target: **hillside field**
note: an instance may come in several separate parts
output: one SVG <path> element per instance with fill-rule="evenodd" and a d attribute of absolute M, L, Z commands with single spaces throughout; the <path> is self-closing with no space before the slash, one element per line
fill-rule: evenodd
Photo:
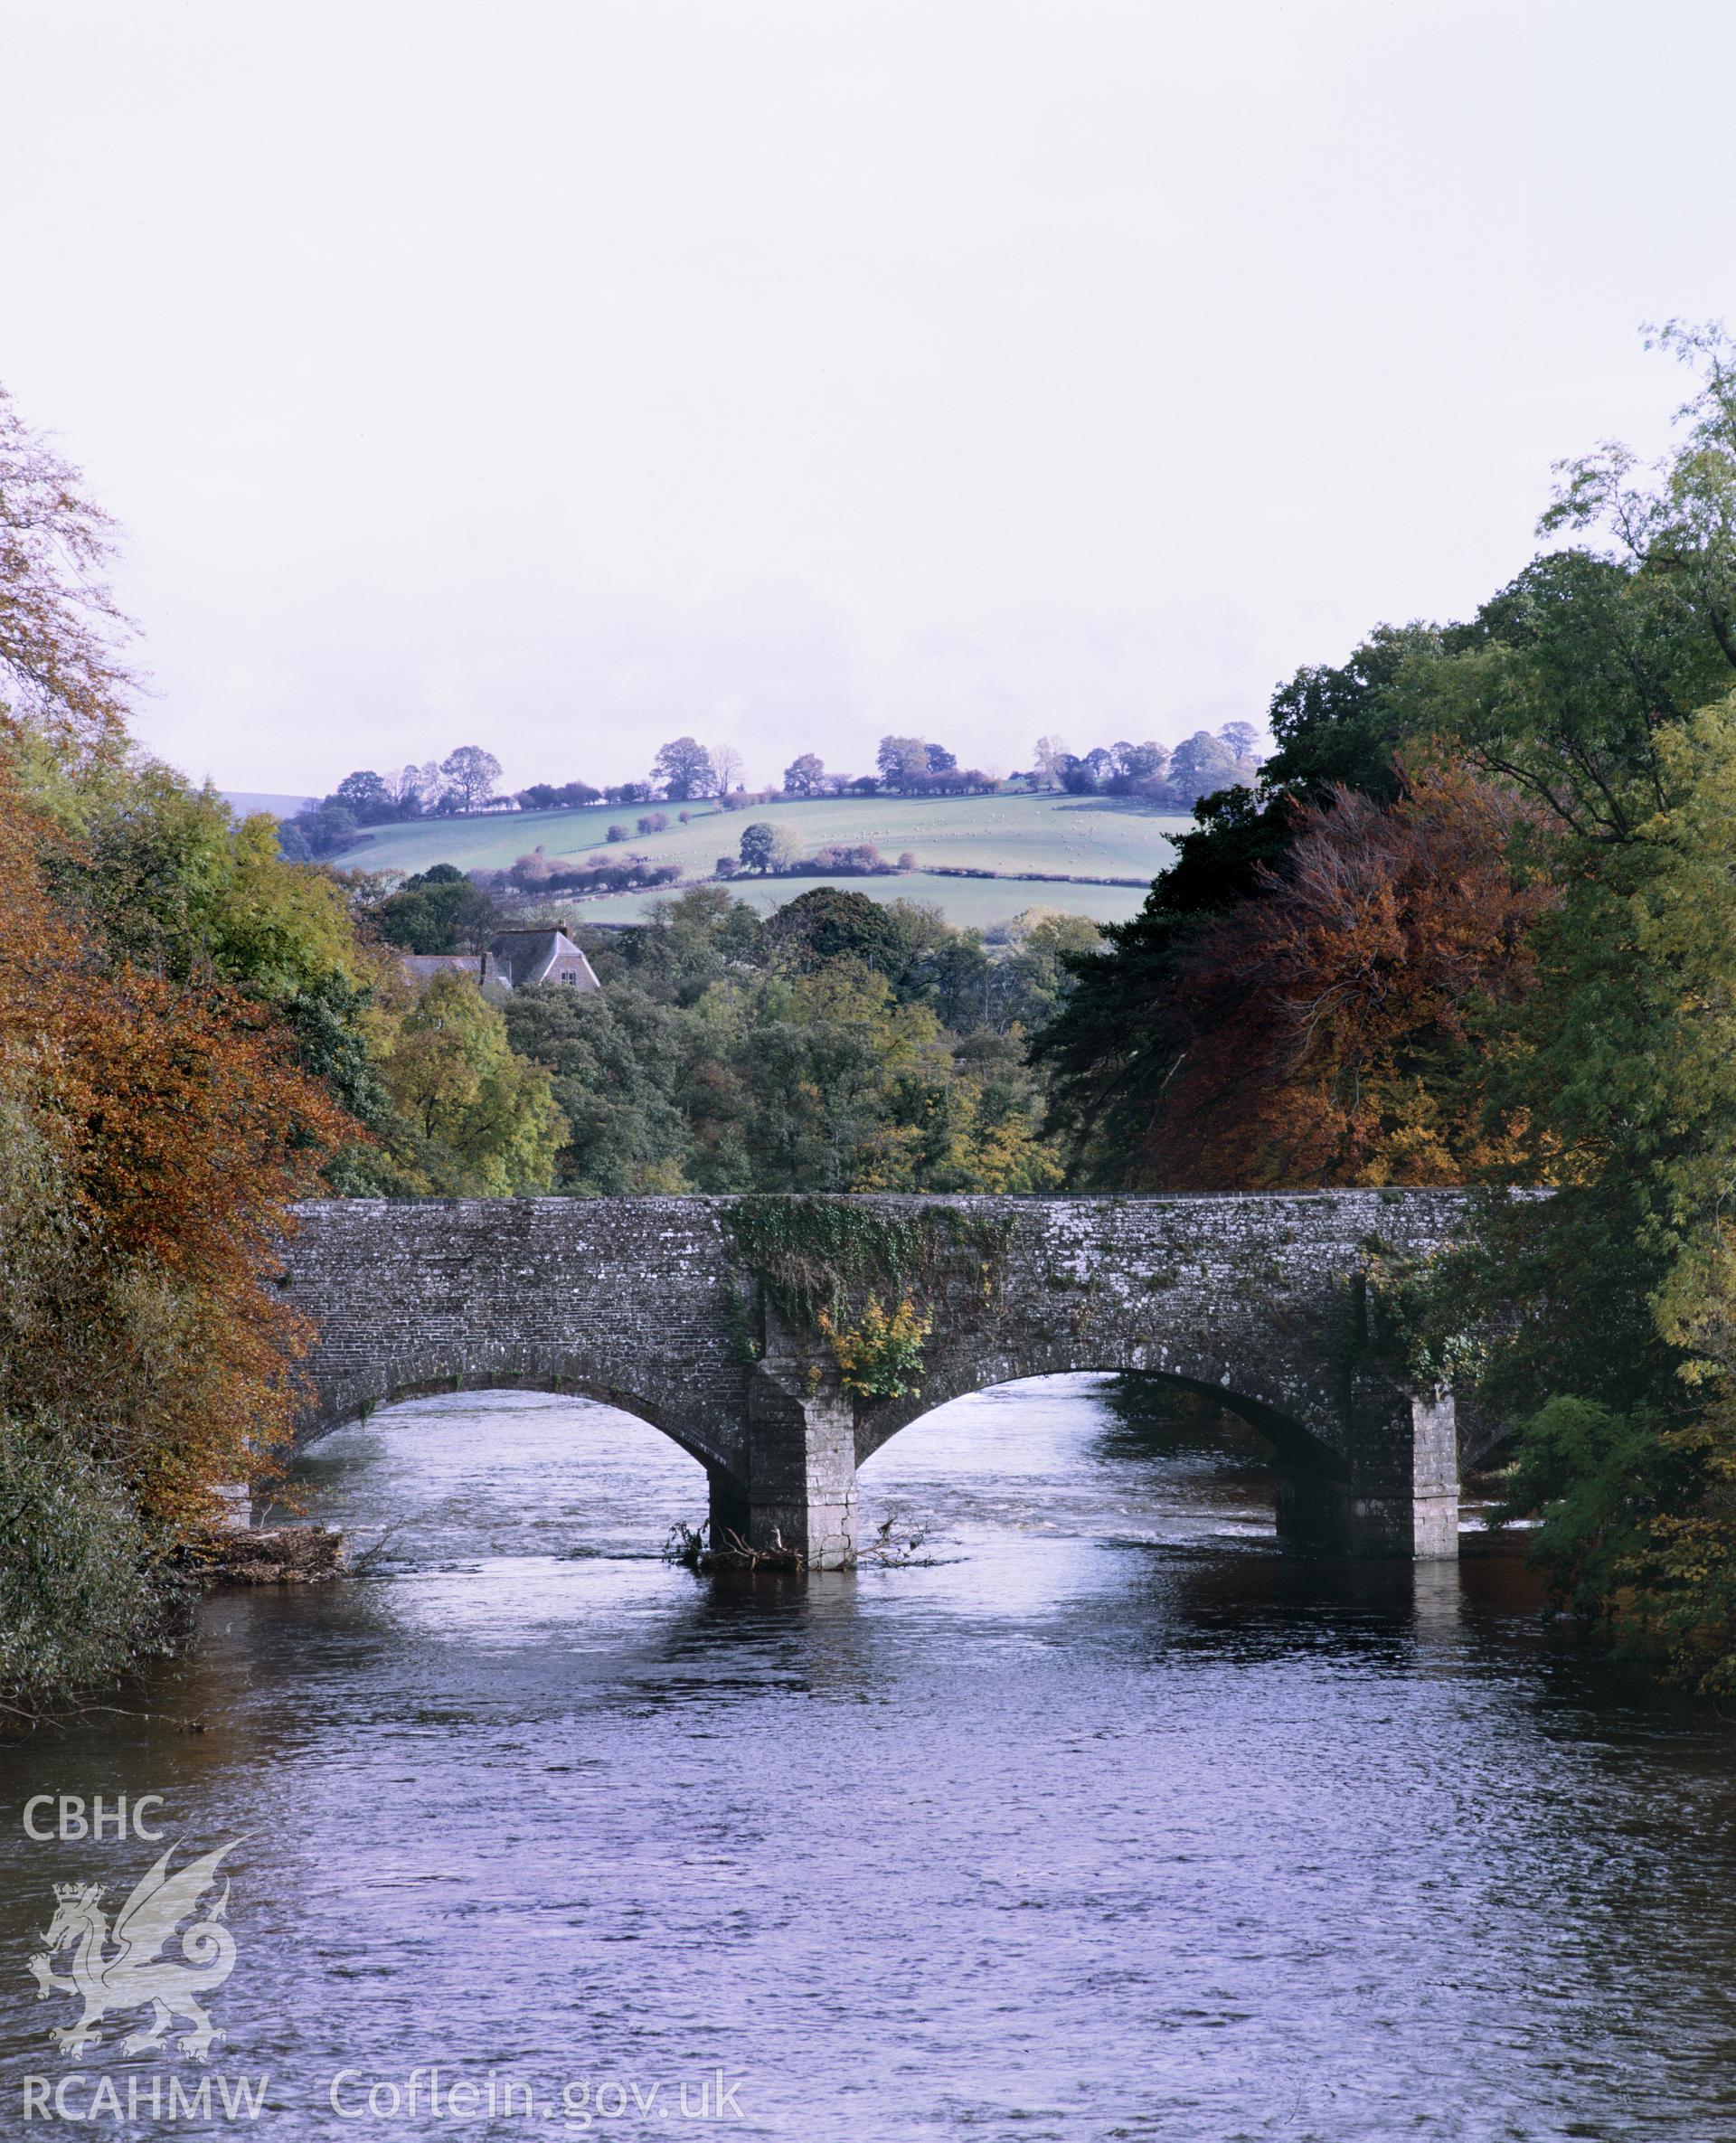
<path fill-rule="evenodd" d="M 807 852 L 829 845 L 873 842 L 890 861 L 908 850 L 920 868 L 907 875 L 882 878 L 735 880 L 731 889 L 767 910 L 823 882 L 848 884 L 878 899 L 935 901 L 955 923 L 984 925 L 1007 920 L 1025 907 L 1045 906 L 1105 921 L 1130 917 L 1141 905 L 1146 884 L 1172 857 L 1171 835 L 1190 822 L 1117 799 L 1043 794 L 946 798 L 856 798 L 782 802 L 725 814 L 711 804 L 693 805 L 688 826 L 675 823 L 675 806 L 599 806 L 568 810 L 476 815 L 380 827 L 335 860 L 342 867 L 414 873 L 445 862 L 464 869 L 503 868 L 540 845 L 552 862 L 573 860 L 605 844 L 609 824 L 626 824 L 629 837 L 620 847 L 657 863 L 675 862 L 687 879 L 711 876 L 718 855 L 736 853 L 743 826 L 761 819 L 788 829 Z M 1063 873 L 1139 879 L 1138 885 L 1111 886 L 947 878 L 920 869 L 922 865 L 967 865 L 1006 873 Z M 575 904 L 580 917 L 601 922 L 635 920 L 667 891 L 605 895 Z M 656 808 L 673 821 L 665 832 L 642 835 L 632 831 L 637 817 Z"/>
<path fill-rule="evenodd" d="M 884 902 L 906 901 L 938 906 L 955 927 L 986 930 L 1009 921 L 1026 910 L 1045 909 L 1084 916 L 1100 923 L 1123 920 L 1137 912 L 1145 897 L 1143 889 L 1081 885 L 1014 879 L 990 880 L 960 879 L 916 872 L 886 877 L 828 876 L 731 881 L 728 890 L 764 913 L 819 885 L 846 888 Z M 564 906 L 572 925 L 634 922 L 644 919 L 654 903 L 681 892 L 677 886 L 573 901 L 560 892 L 535 901 L 540 912 Z"/>

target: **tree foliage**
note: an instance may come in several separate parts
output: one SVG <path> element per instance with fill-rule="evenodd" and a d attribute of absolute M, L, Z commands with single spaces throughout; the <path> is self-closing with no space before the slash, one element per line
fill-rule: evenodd
<path fill-rule="evenodd" d="M 1470 1238 L 1416 1292 L 1418 1359 L 1453 1366 L 1467 1394 L 1515 1435 L 1505 1509 L 1543 1519 L 1534 1551 L 1552 1591 L 1627 1654 L 1708 1692 L 1736 1691 L 1736 355 L 1722 330 L 1672 326 L 1656 337 L 1701 373 L 1676 444 L 1648 471 L 1619 446 L 1566 465 L 1542 532 L 1587 540 L 1541 555 L 1461 624 L 1377 629 L 1343 666 L 1303 669 L 1272 703 L 1277 751 L 1254 789 L 1211 798 L 1138 918 L 1078 965 L 1079 990 L 1042 1039 L 1077 1172 L 1088 1180 L 1218 1185 L 1467 1180 L 1487 1185 Z"/>
<path fill-rule="evenodd" d="M 425 872 L 411 874 L 396 889 L 367 902 L 369 923 L 382 940 L 413 953 L 424 955 L 483 951 L 507 920 L 499 903 L 455 865 L 437 863 Z"/>
<path fill-rule="evenodd" d="M 79 1690 L 111 1682 L 165 1651 L 182 1628 L 181 1603 L 163 1571 L 166 1544 L 162 1530 L 144 1520 L 116 1475 L 87 1449 L 75 1430 L 52 1420 L 0 1414 L 0 1713 L 30 1721 Z"/>
<path fill-rule="evenodd" d="M 1142 1181 L 1161 1188 L 1461 1182 L 1495 1166 L 1505 1148 L 1499 1126 L 1488 1123 L 1468 1026 L 1480 1005 L 1524 989 L 1529 971 L 1529 933 L 1553 892 L 1526 864 L 1519 837 L 1526 815 L 1515 796 L 1461 772 L 1430 769 L 1416 776 L 1392 807 L 1341 788 L 1326 804 L 1299 807 L 1282 869 L 1257 864 L 1254 894 L 1213 915 L 1191 934 L 1173 969 L 1174 1005 L 1165 1037 L 1172 1059 L 1159 1081 L 1134 1161 Z"/>
<path fill-rule="evenodd" d="M 434 977 L 397 1022 L 381 1065 L 381 1078 L 399 1113 L 410 1128 L 412 1164 L 432 1189 L 467 1195 L 503 1196 L 549 1189 L 565 1129 L 546 1069 L 513 1053 L 504 1015 L 469 977 L 446 973 Z"/>
<path fill-rule="evenodd" d="M 1016 1018 L 1065 987 L 1051 923 L 1039 919 L 1001 960 L 988 962 L 974 933 L 953 932 L 931 911 L 818 888 L 763 921 L 718 887 L 702 887 L 665 904 L 656 924 L 590 948 L 605 989 L 581 996 L 554 989 L 517 993 L 505 1009 L 513 1047 L 548 1067 L 571 1136 L 559 1165 L 561 1185 L 578 1192 L 906 1189 L 1023 1191 L 1052 1186 L 1060 1172 L 1039 1132 L 1040 1090 L 1022 1062 Z M 960 959 L 1005 977 L 992 987 L 954 991 L 952 969 Z"/>
<path fill-rule="evenodd" d="M 690 735 L 665 743 L 657 751 L 651 770 L 652 783 L 661 786 L 670 801 L 685 801 L 712 793 L 716 785 L 716 773 L 710 752 Z"/>
<path fill-rule="evenodd" d="M 440 771 L 459 807 L 467 811 L 476 811 L 491 800 L 502 770 L 499 761 L 487 750 L 473 745 L 458 746 L 441 763 Z"/>
<path fill-rule="evenodd" d="M 77 758 L 115 750 L 122 739 L 132 679 L 118 651 L 133 628 L 114 602 L 105 577 L 115 546 L 113 523 L 83 492 L 81 476 L 20 419 L 7 392 L 0 386 L 0 733 L 16 746 L 26 736 Z"/>
<path fill-rule="evenodd" d="M 294 1200 L 317 1188 L 321 1166 L 354 1128 L 324 1087 L 294 1065 L 295 1038 L 252 993 L 209 972 L 183 980 L 137 966 L 124 945 L 90 934 L 83 916 L 54 901 L 42 856 L 64 852 L 62 836 L 9 785 L 0 788 L 0 864 L 12 894 L 6 945 L 0 958 L 0 1100 L 6 1112 L 0 1209 L 8 1283 L 0 1308 L 0 1411 L 79 1423 L 145 1511 L 165 1519 L 196 1515 L 205 1484 L 256 1472 L 287 1427 L 294 1397 L 293 1360 L 307 1335 L 270 1282 Z"/>
<path fill-rule="evenodd" d="M 741 869 L 765 874 L 783 867 L 795 860 L 800 849 L 795 836 L 788 828 L 777 826 L 768 822 L 752 822 L 743 828 L 739 845 L 739 864 Z"/>

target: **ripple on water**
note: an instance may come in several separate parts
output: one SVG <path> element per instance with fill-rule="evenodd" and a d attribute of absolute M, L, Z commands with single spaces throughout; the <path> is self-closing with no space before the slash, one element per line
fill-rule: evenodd
<path fill-rule="evenodd" d="M 551 2124 L 343 2121 L 324 2101 L 333 2070 L 524 2078 L 555 2106 L 561 2079 L 742 2079 L 741 2131 L 783 2137 L 1290 2138 L 1725 2138 L 1731 2132 L 1736 1804 L 1727 1731 L 1543 1638 L 1524 1578 L 1500 1558 L 1440 1570 L 1302 1562 L 1278 1553 L 1262 1452 L 1207 1418 L 1152 1416 L 1093 1378 L 1061 1378 L 961 1400 L 900 1434 L 863 1472 L 865 1520 L 924 1538 L 919 1564 L 796 1581 L 703 1580 L 657 1559 L 668 1525 L 703 1513 L 702 1469 L 642 1423 L 586 1402 L 523 1392 L 453 1396 L 392 1408 L 320 1445 L 305 1465 L 320 1514 L 384 1544 L 370 1579 L 307 1594 L 226 1594 L 210 1603 L 199 1655 L 159 1678 L 154 1718 L 99 1719 L 10 1751 L 11 1793 L 159 1791 L 191 1841 L 239 1835 L 231 1913 L 241 1959 L 216 2007 L 231 2034 L 216 2067 L 273 2074 L 267 2136 L 517 2132 Z M 138 1845 L 33 1846 L 11 1831 L 1 1921 L 16 1968 L 0 2023 L 12 2068 L 54 2069 L 23 1969 L 52 1880 L 98 1875 L 121 1894 L 144 1869 Z M 91 2072 L 151 2072 L 106 2047 L 84 2057 Z"/>

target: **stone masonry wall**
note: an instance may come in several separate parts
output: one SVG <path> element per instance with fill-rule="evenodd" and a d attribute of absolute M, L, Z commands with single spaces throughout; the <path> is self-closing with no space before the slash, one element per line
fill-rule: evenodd
<path fill-rule="evenodd" d="M 751 1470 L 747 1392 L 766 1323 L 755 1277 L 742 1267 L 727 1221 L 733 1199 L 670 1198 L 317 1203 L 306 1206 L 286 1258 L 288 1298 L 318 1323 L 321 1339 L 307 1366 L 316 1394 L 302 1427 L 312 1437 L 394 1397 L 434 1390 L 514 1385 L 579 1391 L 644 1416 L 700 1459 L 745 1487 Z M 945 1206 L 1005 1228 L 1006 1246 L 992 1276 L 967 1247 L 953 1260 L 939 1298 L 920 1395 L 854 1410 L 858 1461 L 908 1421 L 957 1395 L 1011 1378 L 1082 1369 L 1158 1371 L 1212 1393 L 1267 1431 L 1288 1464 L 1343 1475 L 1353 1468 L 1357 1399 L 1344 1363 L 1344 1325 L 1371 1244 L 1399 1253 L 1425 1253 L 1450 1237 L 1464 1206 L 1460 1193 L 1359 1191 L 1314 1194 L 854 1201 L 890 1213 Z"/>

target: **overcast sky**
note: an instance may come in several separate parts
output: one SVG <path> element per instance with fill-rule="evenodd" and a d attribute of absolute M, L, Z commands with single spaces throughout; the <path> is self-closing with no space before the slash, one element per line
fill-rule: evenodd
<path fill-rule="evenodd" d="M 120 594 L 146 628 L 141 735 L 178 765 L 229 787 L 297 792 L 478 741 L 523 781 L 635 777 L 669 734 L 739 743 L 760 780 L 803 748 L 860 769 L 884 730 L 916 731 L 1000 770 L 1026 764 L 1042 731 L 1082 749 L 1261 715 L 1273 684 L 1304 661 L 1338 659 L 1376 619 L 1461 614 L 1525 562 L 1553 459 L 1615 433 L 1656 451 L 1683 383 L 1637 336 L 1642 319 L 1735 315 L 1736 136 L 1727 109 L 1736 14 L 1723 0 L 0 0 L 7 114 L 0 137 L 0 372 L 27 420 L 52 431 L 127 531 Z"/>

